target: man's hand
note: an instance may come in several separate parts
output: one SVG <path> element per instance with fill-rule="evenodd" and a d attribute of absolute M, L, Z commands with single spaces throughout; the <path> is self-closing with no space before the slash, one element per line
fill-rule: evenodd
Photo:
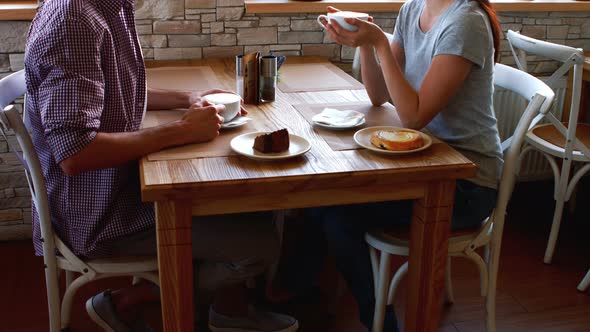
<path fill-rule="evenodd" d="M 198 92 L 191 92 L 189 96 L 189 102 L 193 105 L 197 104 L 198 105 L 203 105 L 204 101 L 203 97 L 210 94 L 219 93 L 225 93 L 236 94 L 232 91 L 220 89 L 211 89 L 209 90 Z M 240 114 L 238 115 L 245 115 L 249 112 L 243 107 L 243 100 L 241 101 Z"/>
<path fill-rule="evenodd" d="M 203 100 L 201 100 L 190 107 L 180 120 L 182 131 L 182 144 L 191 143 L 197 143 L 209 141 L 213 139 L 219 135 L 219 130 L 223 121 L 223 118 L 217 114 L 225 109 L 225 105 L 213 105 Z"/>

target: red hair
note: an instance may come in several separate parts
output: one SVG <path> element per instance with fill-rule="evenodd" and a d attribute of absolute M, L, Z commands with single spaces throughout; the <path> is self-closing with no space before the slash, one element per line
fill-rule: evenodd
<path fill-rule="evenodd" d="M 499 58 L 500 43 L 501 29 L 497 15 L 495 10 L 492 6 L 489 0 L 473 0 L 478 2 L 481 7 L 487 15 L 489 19 L 490 25 L 492 30 L 494 46 L 494 58 L 495 62 L 498 62 Z"/>

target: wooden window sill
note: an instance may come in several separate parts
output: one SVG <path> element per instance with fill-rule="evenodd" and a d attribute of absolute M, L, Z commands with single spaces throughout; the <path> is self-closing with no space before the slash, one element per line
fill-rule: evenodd
<path fill-rule="evenodd" d="M 344 10 L 368 12 L 398 12 L 405 0 L 332 0 L 310 1 L 282 0 L 245 0 L 246 13 L 253 14 L 278 13 L 323 13 L 328 5 Z M 590 1 L 560 0 L 491 0 L 494 6 L 498 12 L 547 12 L 551 11 L 556 12 L 590 12 Z"/>
<path fill-rule="evenodd" d="M 13 20 L 32 20 L 37 12 L 38 5 L 38 1 L 2 1 L 0 4 L 0 21 Z"/>

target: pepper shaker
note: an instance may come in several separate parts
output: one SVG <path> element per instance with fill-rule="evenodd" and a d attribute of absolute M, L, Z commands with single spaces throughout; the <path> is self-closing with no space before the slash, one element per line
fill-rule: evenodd
<path fill-rule="evenodd" d="M 243 99 L 244 97 L 244 76 L 243 59 L 243 55 L 237 55 L 235 60 L 236 76 L 236 94 L 239 94 Z"/>

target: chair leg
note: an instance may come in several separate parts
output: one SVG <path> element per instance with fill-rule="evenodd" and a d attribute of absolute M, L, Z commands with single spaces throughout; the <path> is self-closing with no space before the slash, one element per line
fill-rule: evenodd
<path fill-rule="evenodd" d="M 561 192 L 556 198 L 556 202 L 554 214 L 550 234 L 547 245 L 544 258 L 544 263 L 551 264 L 554 253 L 555 248 L 557 239 L 559 234 L 560 224 L 561 224 L 564 205 L 564 192 L 562 196 Z"/>
<path fill-rule="evenodd" d="M 69 288 L 71 284 L 74 279 L 75 276 L 73 271 L 66 270 L 65 272 L 66 291 Z"/>
<path fill-rule="evenodd" d="M 60 331 L 61 326 L 60 307 L 60 302 L 59 277 L 58 278 L 60 269 L 58 268 L 51 272 L 46 266 L 46 282 L 48 302 L 49 318 L 49 332 L 56 332 Z"/>
<path fill-rule="evenodd" d="M 496 315 L 495 308 L 496 310 L 495 299 L 496 296 L 495 291 L 495 284 L 493 292 L 490 289 L 486 298 L 486 331 L 489 332 L 496 332 Z"/>
<path fill-rule="evenodd" d="M 582 292 L 587 290 L 590 285 L 590 269 L 578 286 L 577 289 Z"/>
<path fill-rule="evenodd" d="M 494 230 L 494 234 L 492 234 L 492 239 L 490 244 L 488 245 L 490 254 L 487 268 L 488 276 L 486 299 L 485 305 L 486 311 L 486 332 L 496 332 L 496 298 L 497 280 L 499 265 L 501 242 L 501 236 L 503 229 L 503 225 L 502 225 Z"/>
<path fill-rule="evenodd" d="M 393 304 L 394 299 L 396 290 L 402 278 L 407 274 L 408 268 L 408 261 L 407 261 L 402 265 L 401 265 L 394 275 L 392 279 L 389 287 L 387 304 Z"/>
<path fill-rule="evenodd" d="M 447 260 L 447 267 L 445 273 L 445 291 L 446 299 L 445 299 L 447 304 L 453 304 L 454 302 L 454 297 L 452 284 L 451 271 L 451 256 L 449 256 Z"/>
<path fill-rule="evenodd" d="M 561 169 L 561 174 L 558 182 L 559 184 L 555 194 L 555 208 L 553 221 L 544 259 L 544 263 L 550 264 L 552 260 L 562 218 L 563 210 L 567 192 L 567 186 L 568 186 L 571 161 L 566 159 L 563 163 Z"/>
<path fill-rule="evenodd" d="M 386 302 L 387 298 L 387 287 L 389 279 L 390 271 L 390 265 L 391 255 L 382 251 L 380 260 L 378 285 L 378 289 L 375 306 L 373 321 L 372 332 L 382 332 L 383 330 L 384 319 Z"/>
<path fill-rule="evenodd" d="M 371 263 L 374 285 L 375 298 L 377 298 L 378 281 L 379 259 L 377 255 L 377 250 L 373 247 L 369 246 L 369 250 Z"/>
<path fill-rule="evenodd" d="M 65 292 L 64 295 L 61 308 L 61 326 L 62 330 L 68 328 L 70 322 L 71 314 L 71 309 L 74 296 L 78 289 L 89 281 L 84 274 L 72 281 L 72 282 Z"/>

